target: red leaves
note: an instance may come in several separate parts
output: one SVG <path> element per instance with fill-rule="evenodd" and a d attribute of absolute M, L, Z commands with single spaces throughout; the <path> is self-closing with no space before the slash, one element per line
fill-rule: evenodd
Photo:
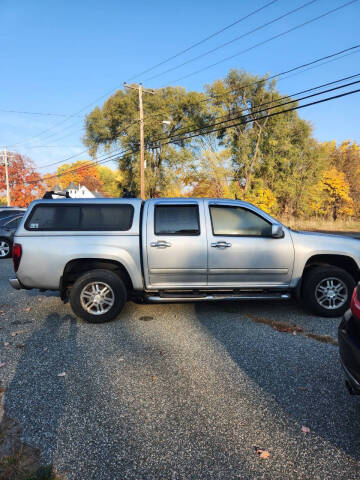
<path fill-rule="evenodd" d="M 33 163 L 29 158 L 13 152 L 9 152 L 9 179 L 11 194 L 11 201 L 12 205 L 21 206 L 28 206 L 31 201 L 40 197 L 41 197 L 45 189 L 43 182 L 33 183 L 27 183 L 42 179 L 36 171 Z M 0 165 L 0 191 L 5 190 L 5 169 L 3 165 Z"/>

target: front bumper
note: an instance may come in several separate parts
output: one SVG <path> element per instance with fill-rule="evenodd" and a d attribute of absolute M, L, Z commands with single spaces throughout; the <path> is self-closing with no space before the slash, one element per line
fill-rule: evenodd
<path fill-rule="evenodd" d="M 22 288 L 22 286 L 19 280 L 15 277 L 11 277 L 10 279 L 9 277 L 9 282 L 12 287 L 17 290 L 23 289 Z"/>
<path fill-rule="evenodd" d="M 360 394 L 360 320 L 356 319 L 352 314 L 350 309 L 345 314 L 340 324 L 338 331 L 339 348 L 341 363 L 345 373 L 347 385 L 350 393 L 356 394 Z"/>

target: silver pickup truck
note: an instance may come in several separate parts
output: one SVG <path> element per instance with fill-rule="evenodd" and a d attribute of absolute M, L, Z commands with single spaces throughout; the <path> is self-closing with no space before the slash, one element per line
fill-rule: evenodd
<path fill-rule="evenodd" d="M 9 279 L 15 289 L 58 290 L 63 301 L 69 299 L 73 312 L 89 322 L 98 323 L 111 320 L 119 314 L 128 299 L 146 302 L 175 302 L 286 299 L 293 295 L 302 300 L 310 310 L 322 316 L 333 317 L 341 315 L 348 307 L 352 291 L 360 276 L 360 240 L 331 235 L 293 231 L 251 204 L 239 200 L 183 198 L 162 198 L 143 201 L 139 199 L 51 199 L 34 201 L 30 206 L 16 233 L 13 248 L 13 258 L 16 277 Z"/>

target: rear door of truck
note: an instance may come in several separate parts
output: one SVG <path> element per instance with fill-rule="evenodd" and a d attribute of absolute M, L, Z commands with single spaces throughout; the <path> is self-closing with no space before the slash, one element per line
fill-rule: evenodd
<path fill-rule="evenodd" d="M 200 199 L 152 199 L 145 202 L 143 221 L 142 237 L 145 283 L 148 288 L 194 288 L 207 285 L 207 243 L 204 210 L 204 201 Z"/>

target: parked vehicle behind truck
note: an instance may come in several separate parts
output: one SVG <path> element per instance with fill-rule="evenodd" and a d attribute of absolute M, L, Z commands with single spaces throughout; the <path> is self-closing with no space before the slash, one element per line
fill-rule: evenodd
<path fill-rule="evenodd" d="M 16 276 L 9 281 L 14 288 L 58 290 L 63 301 L 69 298 L 73 313 L 92 323 L 106 322 L 116 317 L 130 298 L 151 302 L 182 302 L 255 299 L 260 300 L 298 298 L 315 314 L 330 317 L 342 315 L 348 307 L 355 284 L 360 278 L 360 242 L 356 239 L 322 234 L 293 231 L 253 205 L 237 200 L 184 198 L 168 199 L 126 199 L 39 200 L 32 202 L 16 233 L 13 254 Z"/>

